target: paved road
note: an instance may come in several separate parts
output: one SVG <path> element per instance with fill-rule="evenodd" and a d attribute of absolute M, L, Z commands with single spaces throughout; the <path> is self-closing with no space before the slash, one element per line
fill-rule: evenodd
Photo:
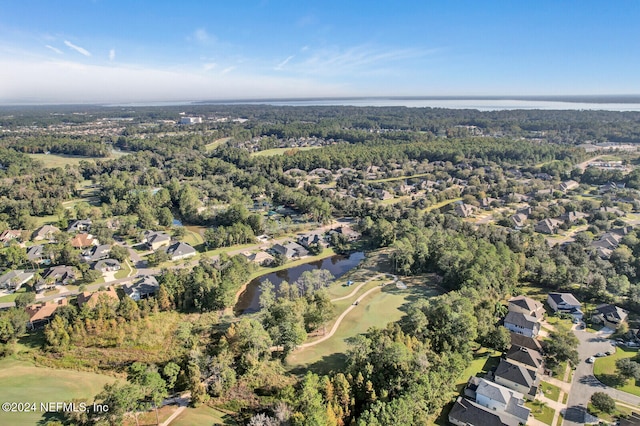
<path fill-rule="evenodd" d="M 569 395 L 567 411 L 563 425 L 568 426 L 576 426 L 584 424 L 584 412 L 593 393 L 598 391 L 607 393 L 615 399 L 630 405 L 640 407 L 640 397 L 608 387 L 597 380 L 593 374 L 593 364 L 589 364 L 584 361 L 588 358 L 599 352 L 604 352 L 614 349 L 608 338 L 609 334 L 597 333 L 592 333 L 582 330 L 574 330 L 575 335 L 577 336 L 580 342 L 578 349 L 580 358 L 580 362 L 575 371 L 570 394 Z"/>

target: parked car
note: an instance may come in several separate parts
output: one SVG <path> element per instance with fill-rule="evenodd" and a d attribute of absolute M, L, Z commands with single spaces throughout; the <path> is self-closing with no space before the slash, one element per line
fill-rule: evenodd
<path fill-rule="evenodd" d="M 587 358 L 586 362 L 590 364 L 593 364 L 595 362 L 595 358 L 594 357 L 591 357 Z"/>
<path fill-rule="evenodd" d="M 605 357 L 607 354 L 600 352 L 597 353 L 593 356 L 598 357 Z"/>
<path fill-rule="evenodd" d="M 613 354 L 613 351 L 611 350 L 609 350 L 604 353 L 608 356 Z"/>

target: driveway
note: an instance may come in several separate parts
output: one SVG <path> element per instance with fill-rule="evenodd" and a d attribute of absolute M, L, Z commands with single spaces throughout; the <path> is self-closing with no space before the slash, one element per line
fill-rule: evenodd
<path fill-rule="evenodd" d="M 640 406 L 640 397 L 623 392 L 606 386 L 596 379 L 593 373 L 593 364 L 588 364 L 585 360 L 590 357 L 599 352 L 605 352 L 609 350 L 615 350 L 608 338 L 611 333 L 591 333 L 584 330 L 578 330 L 574 328 L 574 332 L 579 341 L 578 354 L 579 352 L 580 362 L 575 371 L 567 406 L 568 406 L 563 425 L 568 426 L 576 426 L 585 424 L 585 411 L 592 394 L 599 391 L 604 392 L 608 394 L 615 399 L 623 402 L 632 406 Z"/>

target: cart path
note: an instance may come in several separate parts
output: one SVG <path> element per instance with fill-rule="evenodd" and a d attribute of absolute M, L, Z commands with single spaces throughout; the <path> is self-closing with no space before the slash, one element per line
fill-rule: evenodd
<path fill-rule="evenodd" d="M 397 277 L 393 275 L 393 280 L 371 289 L 364 293 L 354 301 L 354 304 L 351 304 L 338 318 L 329 333 L 321 338 L 315 341 L 299 345 L 296 349 L 302 349 L 316 345 L 325 341 L 331 338 L 336 332 L 345 316 L 352 310 L 358 307 L 360 302 L 367 296 L 372 293 L 376 291 L 380 291 L 384 286 L 392 283 L 396 281 Z M 356 289 L 348 296 L 338 299 L 333 300 L 339 300 L 343 299 L 347 297 L 351 297 L 361 286 L 367 283 L 372 280 L 377 279 L 381 275 L 391 275 L 393 274 L 381 274 L 368 280 L 362 284 Z"/>

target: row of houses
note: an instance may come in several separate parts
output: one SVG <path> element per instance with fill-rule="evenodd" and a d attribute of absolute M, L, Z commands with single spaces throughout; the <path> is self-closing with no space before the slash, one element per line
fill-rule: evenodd
<path fill-rule="evenodd" d="M 69 298 L 59 298 L 61 299 L 29 305 L 25 309 L 29 316 L 28 327 L 32 329 L 48 322 L 59 307 L 66 306 L 69 302 Z M 155 277 L 150 275 L 140 276 L 136 281 L 127 284 L 122 287 L 125 296 L 137 301 L 151 297 L 156 295 L 159 289 L 159 285 Z M 119 303 L 120 299 L 115 287 L 110 286 L 105 289 L 92 292 L 86 291 L 77 295 L 76 301 L 79 308 L 81 309 L 85 307 L 92 309 L 101 301 Z"/>
<path fill-rule="evenodd" d="M 538 392 L 540 377 L 544 369 L 541 343 L 531 333 L 536 335 L 545 312 L 541 303 L 520 295 L 509 300 L 505 326 L 511 330 L 511 345 L 504 354 L 495 370 L 482 377 L 470 377 L 465 388 L 463 396 L 458 397 L 449 414 L 449 422 L 455 425 L 463 426 L 474 425 L 517 426 L 527 423 L 531 415 L 530 409 L 525 406 L 525 400 L 534 400 Z M 518 324 L 526 322 L 528 332 L 523 332 L 523 328 Z"/>

